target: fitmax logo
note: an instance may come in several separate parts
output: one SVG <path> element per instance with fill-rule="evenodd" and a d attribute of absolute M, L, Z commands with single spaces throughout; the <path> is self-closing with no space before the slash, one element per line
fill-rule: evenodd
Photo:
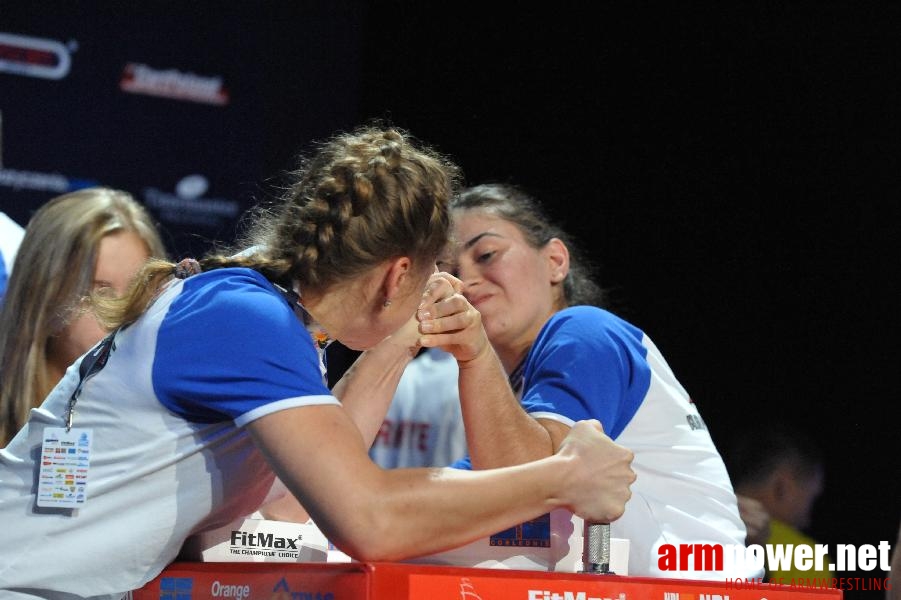
<path fill-rule="evenodd" d="M 274 534 L 254 533 L 233 530 L 231 533 L 231 546 L 238 546 L 274 549 L 282 549 L 299 550 L 296 542 L 301 540 L 299 536 L 297 540 L 289 538 L 275 536 Z"/>

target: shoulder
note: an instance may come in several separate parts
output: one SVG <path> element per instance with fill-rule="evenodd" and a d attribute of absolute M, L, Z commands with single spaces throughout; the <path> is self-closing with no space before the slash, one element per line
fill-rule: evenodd
<path fill-rule="evenodd" d="M 618 323 L 622 320 L 611 312 L 594 306 L 582 305 L 566 307 L 554 314 L 548 321 L 548 323 L 555 323 L 562 327 L 567 326 L 589 324 L 605 327 Z"/>
<path fill-rule="evenodd" d="M 293 317 L 291 309 L 271 283 L 256 271 L 244 268 L 225 268 L 198 274 L 185 280 L 179 293 L 172 301 L 166 320 L 170 322 L 188 318 L 211 323 L 224 322 L 233 325 L 249 322 L 255 323 L 287 320 Z"/>
<path fill-rule="evenodd" d="M 599 344 L 608 343 L 617 339 L 640 340 L 645 336 L 639 328 L 610 312 L 594 306 L 572 306 L 557 312 L 546 322 L 539 334 L 538 340 L 552 338 L 562 341 L 569 340 Z"/>
<path fill-rule="evenodd" d="M 304 352 L 307 346 L 312 347 L 309 336 L 289 305 L 275 287 L 256 271 L 243 268 L 226 268 L 202 273 L 176 283 L 158 309 L 160 316 L 156 345 L 158 353 L 176 357 L 186 354 L 196 362 L 198 354 L 220 357 L 232 354 L 248 359 L 252 355 L 258 355 L 262 361 L 277 347 L 287 352 Z"/>

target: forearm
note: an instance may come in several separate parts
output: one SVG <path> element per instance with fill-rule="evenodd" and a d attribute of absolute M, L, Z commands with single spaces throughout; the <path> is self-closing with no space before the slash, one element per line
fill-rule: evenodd
<path fill-rule="evenodd" d="M 333 388 L 333 393 L 341 402 L 351 419 L 358 428 L 367 447 L 372 444 L 383 422 L 385 415 L 392 400 L 403 371 L 414 355 L 409 346 L 387 337 L 383 342 L 361 354 Z"/>
<path fill-rule="evenodd" d="M 474 472 L 450 469 L 382 469 L 373 463 L 359 441 L 359 433 L 342 408 L 331 405 L 292 408 L 258 418 L 246 426 L 280 479 L 302 503 L 322 531 L 341 549 L 360 560 L 399 560 L 456 547 L 558 508 L 566 508 L 592 521 L 607 522 L 621 515 L 634 474 L 629 467 L 631 453 L 602 435 L 596 422 L 577 423 L 557 454 L 546 459 L 509 468 Z"/>
<path fill-rule="evenodd" d="M 459 390 L 468 448 L 474 470 L 512 465 L 550 456 L 554 450 L 548 431 L 524 411 L 509 385 L 508 378 L 495 352 L 489 347 L 473 360 L 459 363 Z"/>
<path fill-rule="evenodd" d="M 559 456 L 542 462 L 502 469 L 473 472 L 454 469 L 395 469 L 382 472 L 385 480 L 380 489 L 377 513 L 373 516 L 380 526 L 372 530 L 372 521 L 359 520 L 345 523 L 349 535 L 356 535 L 367 530 L 367 539 L 360 541 L 360 545 L 349 544 L 352 555 L 364 560 L 399 560 L 448 550 L 487 536 L 563 506 L 563 500 L 558 492 L 566 466 Z"/>
<path fill-rule="evenodd" d="M 330 540 L 353 557 L 364 560 L 394 560 L 432 553 L 458 546 L 537 516 L 564 504 L 563 495 L 574 469 L 572 457 L 555 456 L 541 462 L 506 469 L 474 472 L 451 469 L 381 469 L 371 461 L 359 441 L 358 432 L 343 410 L 332 406 L 299 408 L 269 415 L 250 424 L 248 428 L 280 478 Z M 302 417 L 308 433 L 299 437 L 295 434 L 300 423 Z"/>

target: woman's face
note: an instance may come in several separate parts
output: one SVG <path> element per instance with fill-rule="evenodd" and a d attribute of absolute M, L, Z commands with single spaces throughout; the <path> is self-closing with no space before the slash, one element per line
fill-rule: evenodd
<path fill-rule="evenodd" d="M 341 327 L 336 336 L 347 347 L 356 350 L 365 350 L 372 347 L 410 322 L 419 306 L 430 275 L 435 271 L 435 265 L 432 261 L 425 267 L 412 267 L 400 282 L 398 292 L 392 297 L 390 305 L 384 307 L 382 298 L 377 298 L 372 304 L 350 290 L 351 296 L 341 301 L 344 305 Z M 416 335 L 411 330 L 409 335 Z"/>
<path fill-rule="evenodd" d="M 530 346 L 544 322 L 555 312 L 555 284 L 565 276 L 565 269 L 551 255 L 551 247 L 536 249 L 528 244 L 519 228 L 511 222 L 479 209 L 453 211 L 453 237 L 456 246 L 449 265 L 439 262 L 439 269 L 454 272 L 463 282 L 463 294 L 482 315 L 482 320 L 490 341 L 501 352 L 505 350 L 517 351 Z"/>
<path fill-rule="evenodd" d="M 134 231 L 116 231 L 105 236 L 101 239 L 97 254 L 93 284 L 93 289 L 111 288 L 116 295 L 122 295 L 126 290 L 131 279 L 149 257 L 147 245 Z M 64 369 L 105 336 L 107 331 L 101 327 L 91 312 L 82 312 L 68 323 L 58 335 L 51 339 L 48 348 L 48 359 L 58 367 Z"/>

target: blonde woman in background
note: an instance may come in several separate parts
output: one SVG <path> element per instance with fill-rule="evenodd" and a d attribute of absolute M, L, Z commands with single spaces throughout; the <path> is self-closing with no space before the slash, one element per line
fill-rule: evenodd
<path fill-rule="evenodd" d="M 85 306 L 84 298 L 105 287 L 118 296 L 123 293 L 132 277 L 149 257 L 165 258 L 165 249 L 155 224 L 146 209 L 127 192 L 101 187 L 96 187 L 65 194 L 48 201 L 30 219 L 16 257 L 0 313 L 0 447 L 5 446 L 26 421 L 29 411 L 40 404 L 52 388 L 59 382 L 69 365 L 108 333 Z"/>

